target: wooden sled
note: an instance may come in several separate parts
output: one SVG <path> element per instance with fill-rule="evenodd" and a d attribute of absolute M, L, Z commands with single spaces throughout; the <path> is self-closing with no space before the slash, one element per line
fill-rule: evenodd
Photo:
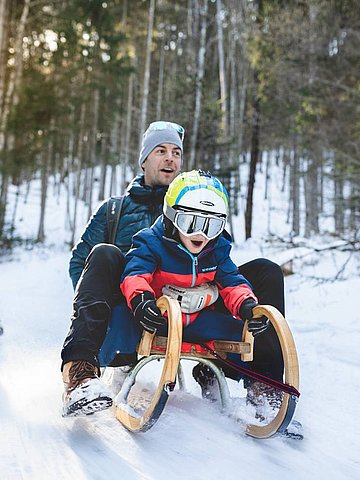
<path fill-rule="evenodd" d="M 181 382 L 181 359 L 186 359 L 207 364 L 213 371 L 218 381 L 222 405 L 226 411 L 231 403 L 228 385 L 222 371 L 214 362 L 215 357 L 205 348 L 200 345 L 182 342 L 182 330 L 181 311 L 178 302 L 164 295 L 156 302 L 162 313 L 168 312 L 168 338 L 158 337 L 145 331 L 137 352 L 142 357 L 126 379 L 116 399 L 116 418 L 129 430 L 133 432 L 144 432 L 153 426 L 160 416 L 169 397 L 170 392 L 174 389 L 177 376 Z M 253 312 L 256 317 L 267 316 L 274 327 L 279 339 L 284 362 L 284 383 L 298 389 L 299 383 L 299 375 L 298 362 L 295 344 L 289 328 L 283 316 L 273 306 L 256 306 Z M 137 414 L 128 404 L 128 397 L 131 389 L 135 383 L 136 377 L 142 368 L 149 362 L 160 359 L 164 359 L 161 377 L 150 404 L 142 414 Z M 281 406 L 278 412 L 271 422 L 266 424 L 246 424 L 245 433 L 256 438 L 268 438 L 278 433 L 283 433 L 291 421 L 294 413 L 297 399 L 294 395 L 284 392 Z M 214 341 L 207 344 L 219 355 L 225 358 L 228 352 L 240 354 L 243 361 L 251 361 L 253 357 L 253 336 L 248 332 L 245 324 L 242 342 Z"/>

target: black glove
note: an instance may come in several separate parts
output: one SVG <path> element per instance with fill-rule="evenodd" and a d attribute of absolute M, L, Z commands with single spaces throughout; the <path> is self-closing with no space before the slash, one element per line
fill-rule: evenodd
<path fill-rule="evenodd" d="M 131 301 L 131 307 L 135 318 L 142 326 L 145 330 L 151 333 L 155 332 L 157 328 L 167 325 L 167 321 L 166 317 L 162 316 L 160 309 L 156 305 L 156 301 L 154 295 L 150 292 L 146 291 L 142 293 L 135 296 Z"/>
<path fill-rule="evenodd" d="M 253 318 L 253 314 L 252 312 L 253 308 L 259 304 L 253 299 L 249 298 L 249 299 L 244 300 L 240 307 L 239 314 L 240 318 L 244 320 L 248 320 L 248 331 L 251 332 L 254 337 L 259 334 L 266 330 L 269 324 L 269 319 L 263 316 L 259 318 Z"/>

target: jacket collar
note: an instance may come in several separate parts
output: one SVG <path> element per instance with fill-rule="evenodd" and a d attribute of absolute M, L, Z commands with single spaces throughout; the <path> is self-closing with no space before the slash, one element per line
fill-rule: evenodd
<path fill-rule="evenodd" d="M 140 174 L 134 178 L 126 189 L 126 193 L 130 195 L 134 200 L 144 204 L 148 202 L 161 204 L 168 188 L 167 186 L 158 186 L 152 187 L 144 184 L 144 175 Z"/>

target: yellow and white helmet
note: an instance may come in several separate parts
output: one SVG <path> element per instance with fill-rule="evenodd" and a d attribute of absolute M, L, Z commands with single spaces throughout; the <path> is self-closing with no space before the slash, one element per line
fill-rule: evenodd
<path fill-rule="evenodd" d="M 173 225 L 177 229 L 182 233 L 187 236 L 195 235 L 201 232 L 207 239 L 212 240 L 219 236 L 225 227 L 229 206 L 228 196 L 225 188 L 220 181 L 209 173 L 204 172 L 200 170 L 194 170 L 189 172 L 184 172 L 178 175 L 171 183 L 165 196 L 163 210 L 164 220 L 168 219 Z"/>

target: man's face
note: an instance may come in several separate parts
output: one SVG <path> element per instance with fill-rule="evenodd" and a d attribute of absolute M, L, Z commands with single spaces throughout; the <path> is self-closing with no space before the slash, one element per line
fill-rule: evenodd
<path fill-rule="evenodd" d="M 144 173 L 145 184 L 149 186 L 168 186 L 171 182 L 178 174 L 180 170 L 181 160 L 181 149 L 173 144 L 164 143 L 159 145 L 151 152 L 143 163 L 142 166 Z"/>

